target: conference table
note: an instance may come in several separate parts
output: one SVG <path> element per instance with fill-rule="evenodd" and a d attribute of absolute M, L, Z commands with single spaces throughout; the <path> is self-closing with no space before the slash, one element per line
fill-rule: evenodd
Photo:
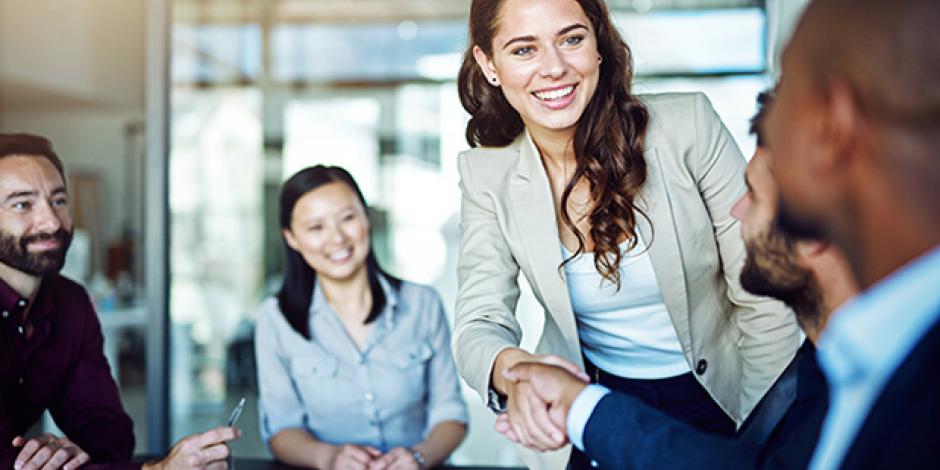
<path fill-rule="evenodd" d="M 229 470 L 300 470 L 300 467 L 291 466 L 271 459 L 244 457 L 234 457 L 233 465 Z M 523 470 L 523 467 L 503 467 L 481 466 L 460 466 L 445 465 L 434 467 L 434 470 Z M 135 460 L 147 461 L 153 459 L 136 457 Z"/>
<path fill-rule="evenodd" d="M 272 460 L 259 458 L 244 458 L 234 457 L 234 470 L 298 470 L 298 467 L 292 466 Z M 438 470 L 512 470 L 512 468 L 502 467 L 472 466 L 456 466 L 444 465 L 434 468 Z M 520 467 L 515 469 L 521 470 Z"/>

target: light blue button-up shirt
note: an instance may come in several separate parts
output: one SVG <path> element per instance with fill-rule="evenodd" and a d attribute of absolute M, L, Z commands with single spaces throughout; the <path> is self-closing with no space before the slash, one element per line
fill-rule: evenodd
<path fill-rule="evenodd" d="M 360 352 L 317 284 L 314 289 L 310 312 L 310 329 L 313 340 L 308 341 L 292 329 L 280 311 L 276 298 L 267 299 L 262 306 L 258 319 L 255 338 L 259 383 L 259 410 L 262 439 L 267 443 L 273 435 L 287 428 L 305 429 L 321 441 L 336 445 L 347 444 L 370 445 L 384 452 L 396 447 L 410 447 L 422 441 L 434 426 L 445 421 L 467 422 L 466 406 L 460 393 L 457 375 L 450 347 L 450 337 L 440 298 L 432 288 L 404 282 L 396 294 L 382 278 L 387 303 Z"/>
<path fill-rule="evenodd" d="M 820 365 L 828 380 L 830 391 L 830 405 L 811 465 L 813 470 L 822 470 L 838 468 L 871 408 L 887 382 L 920 340 L 940 319 L 940 245 L 887 277 L 836 312 L 830 320 L 817 345 Z"/>

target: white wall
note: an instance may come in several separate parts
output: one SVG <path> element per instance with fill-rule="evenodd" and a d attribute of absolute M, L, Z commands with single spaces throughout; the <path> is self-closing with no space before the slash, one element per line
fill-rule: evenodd
<path fill-rule="evenodd" d="M 90 106 L 143 109 L 144 45 L 144 0 L 0 0 L 0 84 L 30 88 L 76 100 Z M 22 101 L 15 95 L 5 98 L 16 106 L 31 104 Z M 42 103 L 47 106 L 61 103 Z"/>
<path fill-rule="evenodd" d="M 767 0 L 766 4 L 768 23 L 768 51 L 770 74 L 775 80 L 779 80 L 780 70 L 780 56 L 796 25 L 803 11 L 808 4 L 810 0 Z"/>
<path fill-rule="evenodd" d="M 126 222 L 140 228 L 140 215 L 136 209 L 141 199 L 140 182 L 125 182 L 129 164 L 139 164 L 140 155 L 127 156 L 125 129 L 128 125 L 141 125 L 144 116 L 145 0 L 0 0 L 0 132 L 30 132 L 50 138 L 69 172 L 95 173 L 101 178 L 100 197 L 100 226 L 97 266 L 103 266 L 103 251 L 107 243 L 117 238 Z"/>

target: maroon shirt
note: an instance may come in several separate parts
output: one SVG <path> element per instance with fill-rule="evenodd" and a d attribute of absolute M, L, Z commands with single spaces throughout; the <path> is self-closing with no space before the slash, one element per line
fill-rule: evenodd
<path fill-rule="evenodd" d="M 27 340 L 22 316 L 29 303 L 0 279 L 0 469 L 11 469 L 20 449 L 11 447 L 13 437 L 24 434 L 47 408 L 57 424 L 67 437 L 89 454 L 92 463 L 129 462 L 135 445 L 132 421 L 122 407 L 117 387 L 103 353 L 103 338 L 99 321 L 84 287 L 59 275 L 52 275 L 44 278 L 28 317 L 34 328 L 31 337 Z"/>

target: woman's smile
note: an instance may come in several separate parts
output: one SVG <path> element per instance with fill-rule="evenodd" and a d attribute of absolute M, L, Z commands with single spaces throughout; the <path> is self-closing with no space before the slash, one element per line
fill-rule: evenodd
<path fill-rule="evenodd" d="M 539 100 L 542 106 L 551 110 L 557 110 L 566 108 L 575 100 L 576 94 L 577 84 L 569 84 L 535 91 L 531 93 L 535 98 Z"/>

